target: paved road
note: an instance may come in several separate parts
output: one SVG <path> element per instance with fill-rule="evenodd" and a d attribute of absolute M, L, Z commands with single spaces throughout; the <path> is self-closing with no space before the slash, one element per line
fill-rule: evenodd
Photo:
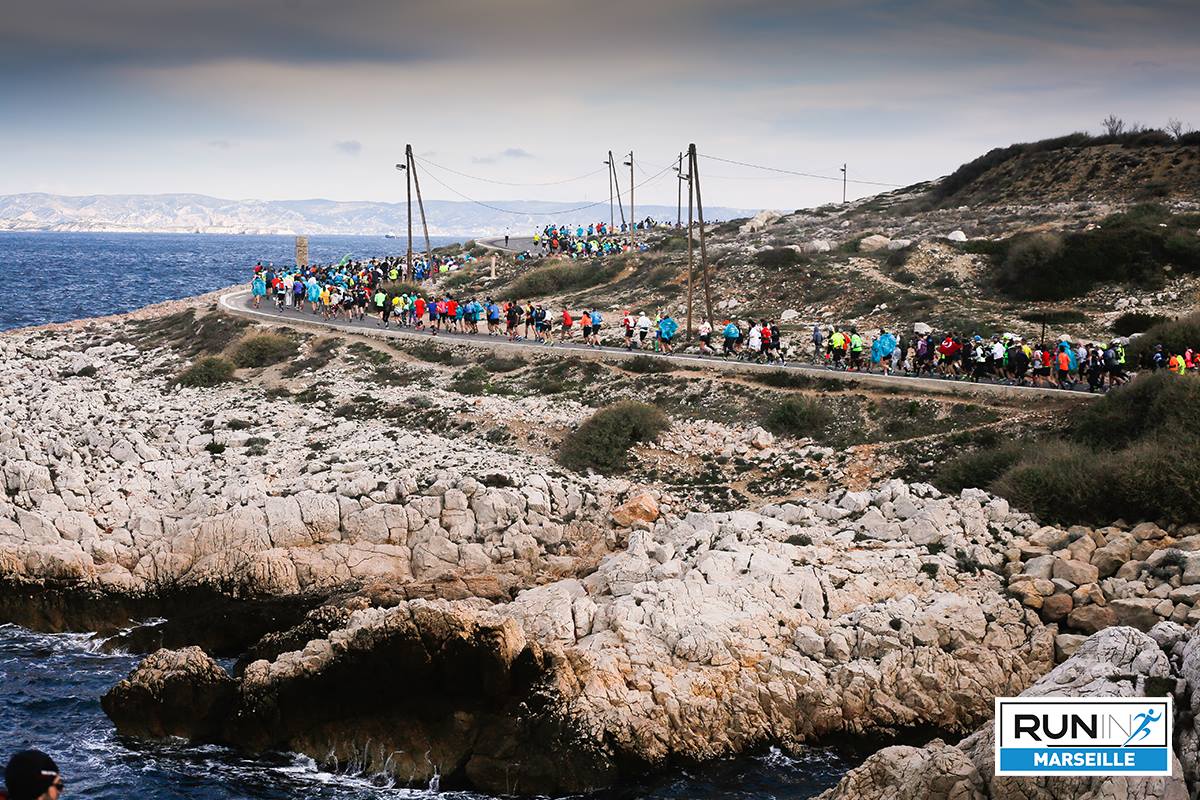
<path fill-rule="evenodd" d="M 318 329 L 328 329 L 383 338 L 421 340 L 469 346 L 503 352 L 570 352 L 584 358 L 619 360 L 645 355 L 679 364 L 739 372 L 786 370 L 815 378 L 847 381 L 875 387 L 892 387 L 903 390 L 969 396 L 977 398 L 1057 397 L 1087 400 L 1100 396 L 1084 391 L 1072 391 L 1035 387 L 1007 386 L 1000 384 L 962 382 L 950 380 L 835 371 L 809 364 L 793 363 L 785 367 L 687 354 L 665 356 L 648 351 L 628 351 L 621 347 L 592 348 L 572 343 L 550 347 L 526 341 L 511 342 L 504 336 L 475 335 L 444 333 L 434 336 L 409 329 L 381 328 L 376 320 L 327 322 L 310 313 L 289 309 L 279 312 L 272 302 L 264 302 L 260 310 L 253 309 L 249 290 L 228 292 L 220 298 L 221 307 L 232 313 L 267 323 L 273 322 Z"/>
<path fill-rule="evenodd" d="M 508 253 L 519 253 L 527 250 L 532 252 L 534 249 L 534 243 L 532 237 L 520 237 L 510 236 L 509 244 L 505 246 L 503 237 L 476 240 L 477 244 L 490 249 Z"/>

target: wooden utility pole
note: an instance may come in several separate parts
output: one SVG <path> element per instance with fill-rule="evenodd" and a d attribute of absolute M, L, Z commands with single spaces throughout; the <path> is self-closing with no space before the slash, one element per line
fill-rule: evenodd
<path fill-rule="evenodd" d="M 409 280 L 412 274 L 413 262 L 413 254 L 412 241 L 413 237 L 412 222 L 412 173 L 410 169 L 411 161 L 411 146 L 406 144 L 405 165 L 396 164 L 396 168 L 405 172 L 407 188 L 407 251 L 406 262 L 402 274 L 403 280 Z"/>
<path fill-rule="evenodd" d="M 688 257 L 688 290 L 687 313 L 687 333 L 689 342 L 692 336 L 694 294 L 693 285 L 694 266 L 692 233 L 693 217 L 693 200 L 694 196 L 692 180 L 690 154 L 689 152 L 689 172 L 686 177 L 680 173 L 679 178 L 679 187 L 681 191 L 684 180 L 687 181 L 689 193 L 689 224 L 686 232 Z M 682 152 L 679 159 L 682 164 Z"/>
<path fill-rule="evenodd" d="M 629 160 L 626 164 L 630 169 L 630 178 L 631 182 L 630 189 L 630 227 L 631 251 L 636 251 L 636 217 L 634 201 L 634 154 L 632 150 L 629 155 Z"/>
<path fill-rule="evenodd" d="M 423 202 L 416 167 L 415 158 L 412 153 L 411 144 L 407 147 L 409 162 L 409 170 L 416 190 L 419 210 L 424 234 L 426 260 L 428 269 L 432 271 L 432 253 L 428 230 L 427 221 L 423 206 Z M 410 243 L 411 241 L 411 221 L 410 223 Z M 411 218 L 411 203 L 410 205 L 410 220 Z"/>
<path fill-rule="evenodd" d="M 681 225 L 681 207 L 682 181 L 683 177 L 682 172 L 682 152 L 679 153 L 677 166 L 675 170 L 680 179 L 677 188 L 677 230 Z M 690 183 L 689 184 L 689 203 L 691 202 Z M 689 328 L 689 337 L 690 335 L 690 326 Z"/>
<path fill-rule="evenodd" d="M 611 161 L 611 150 L 610 152 L 609 159 L 604 162 L 608 167 L 608 180 L 610 192 L 610 234 L 615 224 L 614 195 L 613 175 Z"/>
<path fill-rule="evenodd" d="M 700 178 L 696 148 L 693 142 L 689 147 L 689 174 L 694 187 L 696 202 L 696 208 L 700 232 L 699 242 L 700 246 L 700 262 L 706 306 L 706 317 L 710 327 L 713 323 L 711 289 L 706 254 L 705 226 L 704 222 Z"/>
<path fill-rule="evenodd" d="M 615 161 L 611 149 L 608 152 L 608 162 L 610 169 L 610 173 L 612 185 L 616 190 L 616 200 L 623 224 L 626 222 L 623 206 L 623 202 L 620 197 L 619 184 L 615 168 Z"/>
<path fill-rule="evenodd" d="M 841 172 L 843 173 L 843 205 L 845 205 L 847 201 L 847 193 L 846 189 L 847 181 L 847 166 L 848 166 L 845 162 L 841 168 Z"/>

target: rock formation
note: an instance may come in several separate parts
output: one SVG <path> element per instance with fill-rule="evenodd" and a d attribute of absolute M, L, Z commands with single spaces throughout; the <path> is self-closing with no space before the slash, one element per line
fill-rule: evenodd
<path fill-rule="evenodd" d="M 1174 763 L 1174 775 L 1169 778 L 1087 776 L 1083 777 L 998 777 L 994 775 L 994 727 L 990 723 L 954 747 L 937 740 L 923 748 L 900 746 L 884 748 L 846 776 L 836 787 L 822 794 L 818 800 L 1026 800 L 1033 797 L 1049 800 L 1081 800 L 1093 798 L 1121 798 L 1125 800 L 1187 800 L 1189 793 L 1178 758 Z M 1118 697 L 1157 695 L 1176 688 L 1170 660 L 1155 639 L 1129 627 L 1113 627 L 1091 637 L 1068 659 L 1027 689 L 1021 696 Z M 1200 696 L 1200 684 L 1188 683 L 1189 690 Z"/>

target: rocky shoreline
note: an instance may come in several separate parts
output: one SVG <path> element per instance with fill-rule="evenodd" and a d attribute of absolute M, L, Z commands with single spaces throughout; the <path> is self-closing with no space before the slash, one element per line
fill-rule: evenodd
<path fill-rule="evenodd" d="M 275 389 L 271 370 L 248 371 L 246 381 L 210 389 L 179 388 L 172 379 L 191 357 L 183 344 L 155 341 L 128 319 L 0 335 L 0 413 L 12 422 L 0 432 L 0 619 L 42 629 L 128 630 L 114 644 L 151 654 L 104 697 L 104 708 L 122 734 L 230 744 L 251 754 L 286 748 L 335 770 L 348 764 L 409 783 L 469 786 L 498 793 L 568 793 L 610 786 L 656 769 L 745 753 L 770 745 L 791 749 L 850 736 L 886 740 L 919 729 L 954 737 L 987 725 L 995 696 L 1073 686 L 1080 662 L 1165 680 L 1184 706 L 1190 694 L 1193 583 L 1191 530 L 1142 525 L 1099 530 L 1050 528 L 978 489 L 947 497 L 927 484 L 855 479 L 855 489 L 814 490 L 749 508 L 694 510 L 665 485 L 567 471 L 543 454 L 496 442 L 463 425 L 464 399 L 431 383 L 416 414 L 441 419 L 438 425 L 419 424 L 411 414 L 340 415 L 336 387 L 314 380 L 304 401 Z M 884 796 L 904 787 L 935 797 L 1001 797 L 975 747 L 979 734 L 958 745 L 881 751 L 828 796 Z M 577 424 L 586 407 L 496 396 L 469 409 L 536 427 Z M 810 443 L 721 425 L 730 454 L 815 453 Z M 402 407 L 408 386 L 380 383 L 378 400 Z M 679 424 L 663 438 L 687 455 L 692 428 Z M 1179 786 L 1135 781 L 1144 797 Z M 231 671 L 212 656 L 241 656 Z M 1189 782 L 1196 760 L 1180 751 Z"/>

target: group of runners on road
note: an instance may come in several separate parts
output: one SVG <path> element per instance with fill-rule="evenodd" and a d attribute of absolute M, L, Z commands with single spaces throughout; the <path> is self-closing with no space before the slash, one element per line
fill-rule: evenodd
<path fill-rule="evenodd" d="M 251 282 L 252 306 L 257 309 L 269 297 L 280 314 L 288 309 L 334 321 L 346 321 L 439 334 L 488 335 L 547 346 L 574 344 L 595 348 L 606 346 L 668 354 L 675 353 L 680 326 L 669 310 L 626 310 L 607 321 L 601 308 L 553 308 L 535 302 L 512 299 L 458 297 L 450 293 L 432 293 L 396 282 L 402 277 L 402 259 L 394 258 L 280 270 L 257 263 Z M 855 325 L 813 325 L 808 335 L 811 351 L 795 341 L 787 342 L 776 319 L 724 320 L 716 326 L 700 321 L 695 355 L 786 366 L 788 360 L 803 360 L 835 370 L 1050 388 L 1104 391 L 1129 381 L 1134 365 L 1127 364 L 1126 339 L 1090 343 L 1063 337 L 1058 342 L 1028 341 L 1016 334 L 981 335 L 952 332 L 938 334 L 918 323 L 910 333 L 885 329 L 864 336 Z M 1178 353 L 1157 345 L 1145 367 L 1181 375 L 1200 371 L 1200 354 L 1190 348 Z M 602 224 L 588 227 L 592 233 L 605 230 Z"/>

